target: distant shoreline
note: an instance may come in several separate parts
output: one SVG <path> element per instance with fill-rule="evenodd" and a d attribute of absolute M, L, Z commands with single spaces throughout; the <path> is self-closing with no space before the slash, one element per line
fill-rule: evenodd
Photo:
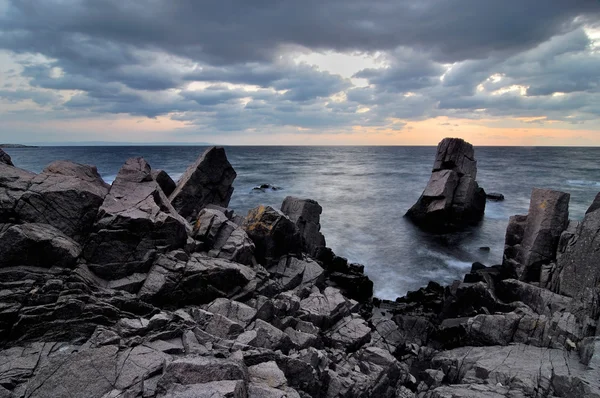
<path fill-rule="evenodd" d="M 38 148 L 38 146 L 25 145 L 19 144 L 0 144 L 0 148 Z"/>

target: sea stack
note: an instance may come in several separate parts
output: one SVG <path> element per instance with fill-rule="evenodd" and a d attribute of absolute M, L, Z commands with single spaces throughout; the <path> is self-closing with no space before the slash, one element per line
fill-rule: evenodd
<path fill-rule="evenodd" d="M 461 229 L 467 226 L 477 224 L 482 218 L 485 210 L 486 196 L 485 191 L 476 183 L 477 166 L 472 145 L 462 139 L 456 138 L 445 138 L 438 144 L 436 156 L 431 177 L 422 195 L 406 214 L 414 223 L 424 229 L 434 232 L 444 232 Z"/>

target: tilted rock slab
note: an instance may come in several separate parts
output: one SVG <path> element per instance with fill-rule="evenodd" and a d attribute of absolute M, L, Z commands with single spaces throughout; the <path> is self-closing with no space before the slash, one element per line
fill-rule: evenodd
<path fill-rule="evenodd" d="M 93 232 L 84 249 L 84 256 L 93 272 L 106 279 L 118 279 L 138 272 L 148 272 L 156 253 L 183 247 L 187 240 L 189 225 L 177 214 L 152 176 L 149 164 L 142 158 L 130 158 L 122 167 L 111 187 L 110 191 L 99 210 L 97 220 L 93 227 Z"/>
<path fill-rule="evenodd" d="M 478 186 L 476 179 L 477 169 L 473 146 L 461 139 L 455 138 L 446 138 L 439 143 L 431 177 L 422 195 L 406 214 L 414 223 L 425 229 L 440 232 L 460 228 L 478 223 L 482 218 L 485 210 L 486 196 L 484 190 Z"/>
<path fill-rule="evenodd" d="M 227 207 L 233 192 L 232 184 L 237 175 L 235 171 L 227 159 L 224 148 L 220 147 L 210 147 L 198 158 L 194 164 L 190 165 L 178 181 L 177 186 L 169 197 L 171 203 L 177 212 L 189 221 L 194 220 L 202 208 L 209 204 Z"/>
<path fill-rule="evenodd" d="M 309 199 L 301 199 L 289 196 L 284 199 L 280 210 L 295 223 L 299 230 L 302 240 L 303 251 L 315 257 L 318 248 L 326 246 L 325 238 L 320 231 L 321 227 L 320 222 L 320 216 L 322 212 L 322 208 L 316 201 Z"/>

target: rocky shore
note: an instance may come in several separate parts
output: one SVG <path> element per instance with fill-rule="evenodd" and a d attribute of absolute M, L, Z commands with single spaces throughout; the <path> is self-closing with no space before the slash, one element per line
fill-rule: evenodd
<path fill-rule="evenodd" d="M 433 398 L 502 397 L 599 397 L 600 340 L 595 337 L 600 313 L 600 193 L 580 223 L 568 219 L 569 194 L 541 189 L 533 190 L 529 213 L 510 218 L 503 263 L 489 267 L 476 263 L 464 279 L 446 287 L 433 283 L 394 301 L 378 301 L 362 265 L 350 263 L 329 249 L 320 230 L 321 206 L 314 200 L 287 197 L 279 209 L 261 205 L 243 216 L 228 208 L 236 175 L 222 148 L 212 147 L 199 157 L 176 183 L 162 170 L 153 170 L 143 158 L 127 159 L 111 186 L 105 184 L 95 167 L 64 161 L 52 162 L 39 175 L 20 169 L 0 149 L 0 398 L 79 397 L 109 398 L 132 397 L 405 397 Z M 485 205 L 485 194 L 475 181 L 476 169 L 471 144 L 448 141 L 440 145 L 431 181 L 415 209 L 428 209 L 444 215 L 443 227 L 476 222 Z"/>

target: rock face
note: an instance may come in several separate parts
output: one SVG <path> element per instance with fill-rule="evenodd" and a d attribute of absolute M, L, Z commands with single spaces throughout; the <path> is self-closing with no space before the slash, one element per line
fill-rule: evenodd
<path fill-rule="evenodd" d="M 0 148 L 0 163 L 3 163 L 9 166 L 14 166 L 14 164 L 13 164 L 10 156 Z"/>
<path fill-rule="evenodd" d="M 295 223 L 299 230 L 302 240 L 302 245 L 303 251 L 315 256 L 319 248 L 324 248 L 326 245 L 324 236 L 320 231 L 320 216 L 322 212 L 322 208 L 316 201 L 308 199 L 301 199 L 289 196 L 284 199 L 282 204 L 281 211 Z"/>
<path fill-rule="evenodd" d="M 35 174 L 4 163 L 0 162 L 0 223 L 13 222 L 18 222 L 18 217 L 15 211 L 16 206 L 19 200 L 29 187 L 32 179 L 36 176 Z"/>
<path fill-rule="evenodd" d="M 458 229 L 478 223 L 482 219 L 485 209 L 486 195 L 483 189 L 479 187 L 476 181 L 477 169 L 473 146 L 461 139 L 453 138 L 446 138 L 439 143 L 431 177 L 423 193 L 417 202 L 405 215 L 421 228 L 437 232 Z"/>
<path fill-rule="evenodd" d="M 163 191 L 168 198 L 176 188 L 176 184 L 170 176 L 163 170 L 152 170 L 152 177 L 158 184 Z"/>
<path fill-rule="evenodd" d="M 563 192 L 539 189 L 533 189 L 531 198 L 528 216 L 514 216 L 510 218 L 509 225 L 506 235 L 503 265 L 512 269 L 518 279 L 537 282 L 540 280 L 542 266 L 555 261 L 559 238 L 568 225 L 568 208 L 570 195 Z"/>
<path fill-rule="evenodd" d="M 98 211 L 110 187 L 102 180 L 95 167 L 66 161 L 56 161 L 47 166 L 41 173 L 33 178 L 27 190 L 20 198 L 14 210 L 22 221 L 49 224 L 57 228 L 67 235 L 79 241 L 83 241 L 88 235 L 95 220 Z"/>
<path fill-rule="evenodd" d="M 136 273 L 147 272 L 157 252 L 183 247 L 186 242 L 189 225 L 177 214 L 160 188 L 152 177 L 150 167 L 146 161 L 141 158 L 132 158 L 127 161 L 118 174 L 98 213 L 98 217 L 84 251 L 84 258 L 88 261 L 90 269 L 98 275 L 107 279 L 117 279 Z"/>
<path fill-rule="evenodd" d="M 209 204 L 213 204 L 224 207 L 228 206 L 233 190 L 232 184 L 236 176 L 236 172 L 228 161 L 223 148 L 219 147 L 213 147 L 206 150 L 197 160 L 194 164 L 190 165 L 179 180 L 175 189 L 169 197 L 171 203 L 178 213 L 189 221 L 194 220 L 202 208 Z"/>

